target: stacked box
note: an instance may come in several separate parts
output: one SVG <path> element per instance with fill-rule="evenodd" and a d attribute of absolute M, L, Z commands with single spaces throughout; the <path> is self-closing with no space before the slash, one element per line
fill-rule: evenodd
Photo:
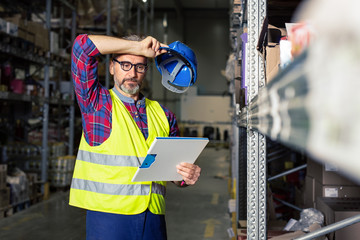
<path fill-rule="evenodd" d="M 31 200 L 36 198 L 38 194 L 38 188 L 37 184 L 38 180 L 38 174 L 36 173 L 27 173 L 27 176 L 29 184 L 29 197 Z"/>
<path fill-rule="evenodd" d="M 0 209 L 6 207 L 10 204 L 10 189 L 11 188 L 7 187 L 3 189 L 0 189 Z"/>
<path fill-rule="evenodd" d="M 49 169 L 53 171 L 62 172 L 71 172 L 74 170 L 75 160 L 75 156 L 58 156 L 60 157 L 52 158 L 50 160 L 50 164 Z"/>
<path fill-rule="evenodd" d="M 35 38 L 34 45 L 46 51 L 48 51 L 50 50 L 49 31 L 45 28 L 44 28 L 43 24 L 38 23 L 36 22 L 28 21 L 27 24 L 27 28 L 30 32 L 34 34 Z"/>
<path fill-rule="evenodd" d="M 305 179 L 305 207 L 309 207 L 316 208 L 316 197 L 342 198 L 353 198 L 360 197 L 360 186 L 356 183 L 344 176 L 340 174 L 336 167 L 328 164 L 323 164 L 312 159 L 308 159 L 307 164 L 307 175 Z"/>
<path fill-rule="evenodd" d="M 51 172 L 51 177 L 50 182 L 52 186 L 59 187 L 63 187 L 70 186 L 72 178 L 72 172 L 53 172 L 52 174 Z"/>
<path fill-rule="evenodd" d="M 4 189 L 6 188 L 6 184 L 7 170 L 7 164 L 0 164 L 0 189 Z"/>
<path fill-rule="evenodd" d="M 0 164 L 0 208 L 2 208 L 8 206 L 10 202 L 10 188 L 8 188 L 6 184 L 7 170 L 7 165 L 5 164 Z"/>
<path fill-rule="evenodd" d="M 352 181 L 352 180 L 341 174 L 336 166 L 327 163 L 323 164 L 315 160 L 308 158 L 307 163 L 307 175 L 311 177 L 315 178 L 316 181 L 324 185 L 342 185 L 351 186 L 356 185 L 356 183 Z"/>
<path fill-rule="evenodd" d="M 20 15 L 16 15 L 10 18 L 6 18 L 6 21 L 10 22 L 16 25 L 17 27 L 17 36 L 32 43 L 36 42 L 35 41 L 35 35 L 33 32 L 29 31 L 27 25 L 27 21 L 24 21 L 21 17 Z"/>
<path fill-rule="evenodd" d="M 74 169 L 76 157 L 67 155 L 68 156 L 64 156 L 54 157 L 50 159 L 49 172 L 49 177 L 50 183 L 52 186 L 59 187 L 63 187 L 70 186 Z"/>
<path fill-rule="evenodd" d="M 280 28 L 269 24 L 267 18 L 266 18 L 263 23 L 262 29 L 259 38 L 257 49 L 264 60 L 265 64 L 266 82 L 270 82 L 278 73 L 280 70 L 280 42 L 281 38 L 287 36 L 286 28 Z"/>
<path fill-rule="evenodd" d="M 360 214 L 360 198 L 325 198 L 319 197 L 316 201 L 318 210 L 324 214 L 325 218 L 325 225 L 329 225 L 359 214 Z M 360 223 L 357 223 L 338 230 L 329 234 L 329 240 L 333 240 L 338 239 L 342 240 L 349 239 L 358 239 L 360 235 Z"/>
<path fill-rule="evenodd" d="M 239 4 L 234 4 L 233 7 L 233 13 L 238 14 L 240 14 L 242 9 L 242 6 Z"/>
<path fill-rule="evenodd" d="M 18 27 L 15 23 L 11 22 L 6 19 L 4 19 L 0 18 L 0 31 L 9 34 L 9 35 L 17 37 L 18 35 Z"/>
<path fill-rule="evenodd" d="M 50 52 L 55 54 L 59 54 L 59 34 L 53 31 L 51 31 L 50 34 Z"/>
<path fill-rule="evenodd" d="M 0 19 L 0 32 L 6 32 L 7 26 L 7 21 L 5 19 L 1 18 Z"/>
<path fill-rule="evenodd" d="M 49 153 L 51 157 L 55 157 L 64 156 L 66 153 L 66 146 L 64 142 L 54 142 L 49 144 Z M 53 131 L 54 135 L 58 133 Z"/>
<path fill-rule="evenodd" d="M 14 206 L 25 202 L 29 200 L 29 187 L 28 180 L 26 174 L 22 171 L 18 169 L 12 176 L 7 176 L 7 181 L 10 186 L 10 203 Z"/>

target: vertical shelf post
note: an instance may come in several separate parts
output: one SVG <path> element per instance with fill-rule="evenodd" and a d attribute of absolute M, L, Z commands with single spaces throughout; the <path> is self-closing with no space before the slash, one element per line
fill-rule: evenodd
<path fill-rule="evenodd" d="M 43 183 L 47 182 L 47 178 L 48 176 L 47 172 L 48 164 L 48 134 L 49 112 L 49 81 L 50 75 L 49 77 L 50 67 L 50 53 L 48 49 L 45 56 L 46 58 L 46 63 L 44 67 L 44 88 L 45 90 L 44 95 L 45 99 L 43 107 L 43 133 L 42 137 L 41 168 L 41 180 Z M 47 0 L 46 3 L 46 27 L 49 31 L 49 39 L 50 41 L 51 19 L 51 5 L 52 1 L 51 0 Z M 44 194 L 44 186 L 43 184 L 42 191 Z"/>
<path fill-rule="evenodd" d="M 147 0 L 144 4 L 144 13 L 145 11 L 144 16 L 144 34 L 145 36 L 148 32 L 148 13 L 149 15 L 148 10 L 148 2 Z"/>
<path fill-rule="evenodd" d="M 248 127 L 247 132 L 247 209 L 248 214 L 247 219 L 247 231 L 248 239 L 255 240 L 264 240 L 267 238 L 266 221 L 266 137 L 258 132 L 254 131 Z M 259 88 L 265 87 L 265 76 L 263 60 L 262 60 L 257 51 L 257 44 L 263 21 L 266 15 L 266 0 L 248 0 L 247 4 L 248 20 L 248 35 L 246 67 L 246 76 L 245 83 L 248 90 L 248 94 L 247 98 L 249 102 L 258 94 Z"/>
<path fill-rule="evenodd" d="M 72 102 L 71 101 L 70 110 L 69 130 L 69 145 L 68 154 L 70 155 L 74 155 L 74 140 L 75 112 L 75 95 L 72 82 L 70 84 L 70 94 Z M 73 42 L 76 36 L 76 19 L 77 15 L 76 13 L 76 9 L 72 9 L 72 17 L 71 34 L 71 38 L 72 42 Z"/>

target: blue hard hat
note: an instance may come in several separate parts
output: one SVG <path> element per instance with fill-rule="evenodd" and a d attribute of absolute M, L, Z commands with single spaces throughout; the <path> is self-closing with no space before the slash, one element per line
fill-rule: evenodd
<path fill-rule="evenodd" d="M 177 41 L 170 44 L 169 43 L 169 47 L 163 47 L 160 49 L 166 49 L 167 52 L 156 57 L 155 60 L 156 65 L 162 76 L 162 85 L 171 91 L 178 93 L 184 92 L 191 86 L 195 83 L 197 76 L 197 60 L 195 54 L 188 46 L 183 43 Z"/>

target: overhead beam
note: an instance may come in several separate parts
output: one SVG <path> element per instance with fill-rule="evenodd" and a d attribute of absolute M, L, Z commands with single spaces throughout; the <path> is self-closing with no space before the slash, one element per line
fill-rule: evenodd
<path fill-rule="evenodd" d="M 181 36 L 183 41 L 185 41 L 186 37 L 185 36 L 184 25 L 185 27 L 184 20 L 184 11 L 180 0 L 173 0 L 175 7 L 175 8 L 177 15 L 178 28 L 180 31 L 180 36 Z"/>
<path fill-rule="evenodd" d="M 183 18 L 184 14 L 184 11 L 180 0 L 173 0 L 175 7 L 176 12 L 179 18 Z"/>

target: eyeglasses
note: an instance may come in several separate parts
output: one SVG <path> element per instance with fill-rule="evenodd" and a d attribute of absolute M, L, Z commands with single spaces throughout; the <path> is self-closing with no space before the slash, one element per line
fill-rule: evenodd
<path fill-rule="evenodd" d="M 135 67 L 135 71 L 139 73 L 145 73 L 147 70 L 148 66 L 145 64 L 140 63 L 134 64 L 130 63 L 132 62 L 124 61 L 119 61 L 116 59 L 114 59 L 112 60 L 120 64 L 121 68 L 125 71 L 130 71 L 134 65 Z"/>

